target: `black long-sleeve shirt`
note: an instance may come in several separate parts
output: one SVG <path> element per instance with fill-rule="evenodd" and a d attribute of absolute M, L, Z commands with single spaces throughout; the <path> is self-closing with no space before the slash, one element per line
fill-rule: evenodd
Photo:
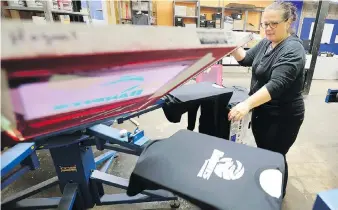
<path fill-rule="evenodd" d="M 247 51 L 245 58 L 238 63 L 243 66 L 252 66 L 252 76 L 250 92 L 251 95 L 264 86 L 266 87 L 271 96 L 272 100 L 258 107 L 258 109 L 263 109 L 272 113 L 281 114 L 287 114 L 296 115 L 303 114 L 305 110 L 303 98 L 301 93 L 303 87 L 305 63 L 306 59 L 305 55 L 305 51 L 303 47 L 302 42 L 297 36 L 290 36 L 275 47 L 274 49 L 268 50 L 271 44 L 270 40 L 264 39 L 261 41 L 254 47 Z"/>

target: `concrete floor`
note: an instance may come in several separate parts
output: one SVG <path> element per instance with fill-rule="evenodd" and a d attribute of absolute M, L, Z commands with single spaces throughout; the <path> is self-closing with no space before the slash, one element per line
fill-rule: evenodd
<path fill-rule="evenodd" d="M 306 99 L 306 117 L 296 142 L 287 155 L 290 173 L 286 197 L 283 203 L 283 210 L 304 210 L 311 209 L 315 198 L 318 192 L 338 187 L 338 131 L 337 127 L 338 119 L 338 104 L 326 104 L 324 101 L 325 95 L 328 88 L 338 88 L 338 81 L 313 81 L 310 95 Z M 162 110 L 157 110 L 136 119 L 141 125 L 141 128 L 145 130 L 146 135 L 152 139 L 163 138 L 168 137 L 180 129 L 185 129 L 187 124 L 184 116 L 181 124 L 172 124 L 167 121 L 163 114 Z M 2 199 L 18 191 L 22 190 L 56 175 L 49 152 L 45 151 L 39 151 L 39 157 L 41 164 L 41 168 L 33 172 L 30 172 L 1 192 Z M 133 169 L 136 160 L 135 156 L 120 154 L 109 171 L 109 173 L 123 177 L 128 178 Z M 121 209 L 125 210 L 130 209 L 170 209 L 169 203 L 163 202 L 161 203 L 154 203 L 97 207 L 94 209 Z M 224 83 L 226 86 L 237 85 L 247 87 L 249 86 L 250 76 L 245 73 L 224 73 Z M 60 196 L 58 187 L 54 187 L 42 192 L 34 197 Z M 196 209 L 186 201 L 181 200 L 181 205 L 180 209 Z M 118 127 L 132 130 L 134 127 L 129 121 Z M 122 191 L 110 187 L 106 189 L 106 193 L 117 193 Z M 98 155 L 100 153 L 96 150 L 94 154 Z"/>

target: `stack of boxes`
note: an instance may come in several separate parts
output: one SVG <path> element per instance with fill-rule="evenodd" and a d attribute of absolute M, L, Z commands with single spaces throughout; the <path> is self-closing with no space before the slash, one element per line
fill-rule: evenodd
<path fill-rule="evenodd" d="M 207 26 L 206 23 L 206 15 L 205 14 L 201 14 L 200 17 L 200 27 L 206 27 Z"/>
<path fill-rule="evenodd" d="M 219 29 L 221 28 L 222 14 L 220 13 L 215 13 L 213 14 L 212 15 L 212 20 L 207 20 L 206 15 L 207 14 L 201 14 L 200 17 L 200 27 L 213 28 L 219 28 Z"/>

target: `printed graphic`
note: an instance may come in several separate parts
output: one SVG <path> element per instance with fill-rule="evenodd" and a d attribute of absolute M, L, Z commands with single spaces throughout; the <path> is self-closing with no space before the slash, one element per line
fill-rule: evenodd
<path fill-rule="evenodd" d="M 197 176 L 204 179 L 209 180 L 213 172 L 219 177 L 224 179 L 227 180 L 236 180 L 242 177 L 244 173 L 244 167 L 240 161 L 236 160 L 235 161 L 231 158 L 227 157 L 222 157 L 224 156 L 224 152 L 214 149 L 210 159 L 205 160 L 205 161 Z"/>
<path fill-rule="evenodd" d="M 171 66 L 162 66 L 150 68 L 143 68 L 130 70 L 121 72 L 116 71 L 108 72 L 108 69 L 102 73 L 98 71 L 96 75 L 71 75 L 66 78 L 57 78 L 47 82 L 42 82 L 22 85 L 16 89 L 11 90 L 11 97 L 16 98 L 21 106 L 15 107 L 15 112 L 23 115 L 26 120 L 31 120 L 43 117 L 95 107 L 111 104 L 140 97 L 150 96 L 156 92 L 162 86 L 167 83 L 182 71 L 186 67 L 178 64 Z"/>
<path fill-rule="evenodd" d="M 82 107 L 88 105 L 94 105 L 102 103 L 111 102 L 119 100 L 128 99 L 128 98 L 140 96 L 144 90 L 139 88 L 139 85 L 136 85 L 121 92 L 121 93 L 110 96 L 97 98 L 83 101 L 75 102 L 74 103 L 58 105 L 54 107 L 54 110 L 58 110 L 67 109 L 74 107 Z"/>

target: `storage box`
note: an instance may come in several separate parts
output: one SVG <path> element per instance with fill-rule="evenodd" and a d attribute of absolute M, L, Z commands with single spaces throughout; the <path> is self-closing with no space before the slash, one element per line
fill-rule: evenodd
<path fill-rule="evenodd" d="M 32 16 L 32 21 L 37 24 L 46 24 L 47 22 L 45 18 L 45 17 L 36 16 Z"/>
<path fill-rule="evenodd" d="M 141 11 L 146 11 L 150 10 L 148 8 L 148 2 L 132 2 L 132 10 Z"/>
<path fill-rule="evenodd" d="M 216 13 L 212 14 L 212 19 L 214 20 L 221 19 L 222 18 L 222 14 L 220 13 Z"/>
<path fill-rule="evenodd" d="M 26 1 L 27 7 L 42 7 L 43 5 L 43 4 L 42 0 L 28 0 Z"/>
<path fill-rule="evenodd" d="M 175 17 L 175 26 L 184 27 L 184 25 L 183 18 L 179 17 Z"/>
<path fill-rule="evenodd" d="M 215 28 L 215 21 L 211 20 L 207 20 L 206 23 L 206 27 L 209 28 Z"/>
<path fill-rule="evenodd" d="M 12 6 L 25 7 L 25 1 L 23 0 L 11 0 L 6 2 L 9 4 L 7 5 Z"/>
<path fill-rule="evenodd" d="M 58 2 L 58 0 L 47 0 L 47 4 L 48 3 L 50 8 L 53 9 L 59 9 Z"/>
<path fill-rule="evenodd" d="M 244 20 L 234 20 L 233 30 L 244 30 Z M 254 26 L 249 23 L 247 23 L 246 26 L 246 30 L 253 31 L 254 31 L 258 30 L 258 26 Z"/>
<path fill-rule="evenodd" d="M 200 27 L 206 27 L 206 20 L 200 20 Z"/>
<path fill-rule="evenodd" d="M 215 28 L 221 28 L 221 19 L 216 19 L 215 22 Z"/>
<path fill-rule="evenodd" d="M 196 16 L 195 8 L 191 7 L 187 7 L 187 8 L 186 12 L 187 16 Z"/>
<path fill-rule="evenodd" d="M 244 20 L 234 20 L 233 23 L 233 30 L 243 30 L 244 26 Z"/>
<path fill-rule="evenodd" d="M 58 5 L 60 10 L 62 10 L 73 11 L 72 0 L 58 0 Z"/>
<path fill-rule="evenodd" d="M 196 24 L 185 24 L 185 27 L 190 28 L 196 28 Z"/>
<path fill-rule="evenodd" d="M 187 8 L 188 7 L 184 6 L 175 5 L 175 15 L 180 16 L 187 16 Z"/>

